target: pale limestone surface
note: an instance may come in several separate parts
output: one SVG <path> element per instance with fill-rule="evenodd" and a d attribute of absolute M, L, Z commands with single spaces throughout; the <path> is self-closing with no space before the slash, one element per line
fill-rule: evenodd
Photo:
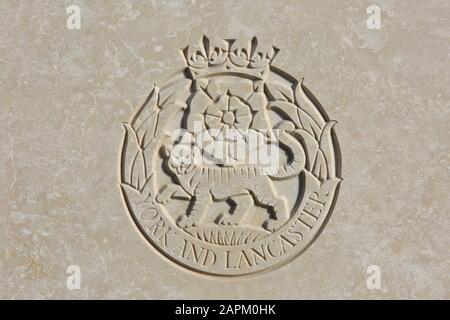
<path fill-rule="evenodd" d="M 0 224 L 0 297 L 20 299 L 133 298 L 279 298 L 450 298 L 449 174 L 450 130 L 449 3 L 443 0 L 429 2 L 407 1 L 375 1 L 382 9 L 382 30 L 368 30 L 366 8 L 374 2 L 358 1 L 121 1 L 114 4 L 103 1 L 75 1 L 81 8 L 82 30 L 67 30 L 66 25 L 66 7 L 73 2 L 0 1 Z M 182 57 L 175 49 L 186 45 L 190 35 L 199 33 L 229 38 L 257 36 L 281 48 L 276 60 L 277 65 L 305 82 L 332 118 L 338 121 L 336 128 L 342 155 L 342 183 L 336 207 L 323 233 L 307 251 L 287 265 L 265 274 L 233 279 L 218 279 L 187 272 L 156 253 L 137 231 L 124 207 L 119 188 L 119 153 L 124 133 L 123 124 L 149 93 L 153 85 L 182 66 Z M 72 264 L 80 266 L 82 278 L 81 290 L 67 290 L 65 269 Z M 381 290 L 369 290 L 366 286 L 368 265 L 378 265 L 381 269 Z"/>

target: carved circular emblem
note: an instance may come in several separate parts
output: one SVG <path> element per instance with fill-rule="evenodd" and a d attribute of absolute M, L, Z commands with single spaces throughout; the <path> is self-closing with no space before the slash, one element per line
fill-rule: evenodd
<path fill-rule="evenodd" d="M 283 264 L 301 253 L 318 235 L 328 219 L 335 202 L 340 181 L 339 152 L 333 126 L 336 122 L 330 121 L 320 105 L 303 84 L 271 64 L 278 50 L 272 46 L 263 46 L 254 38 L 248 41 L 203 38 L 197 43 L 182 50 L 187 66 L 161 86 L 155 86 L 144 104 L 125 125 L 125 134 L 121 158 L 121 188 L 128 210 L 139 229 L 154 248 L 173 261 L 189 269 L 206 274 L 228 276 L 249 274 Z"/>

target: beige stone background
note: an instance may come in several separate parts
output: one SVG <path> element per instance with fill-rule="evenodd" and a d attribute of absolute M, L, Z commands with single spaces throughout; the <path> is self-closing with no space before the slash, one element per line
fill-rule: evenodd
<path fill-rule="evenodd" d="M 11 299 L 161 298 L 165 299 L 254 298 L 300 299 L 319 298 L 395 299 L 450 298 L 449 218 L 450 156 L 450 64 L 450 4 L 447 0 L 429 1 L 200 1 L 36 1 L 2 0 L 0 7 L 0 298 Z M 307 251 L 289 264 L 266 274 L 239 279 L 214 279 L 185 271 L 157 254 L 137 232 L 126 211 L 118 187 L 118 158 L 124 132 L 122 127 L 153 86 L 184 64 L 176 49 L 186 45 L 190 34 L 198 32 L 227 37 L 260 37 L 282 48 L 274 63 L 294 75 L 305 78 L 305 83 L 323 105 L 331 118 L 339 121 L 336 128 L 343 159 L 343 181 L 335 210 L 324 232 Z M 81 266 L 81 290 L 67 290 L 65 269 L 72 264 Z M 377 3 L 381 8 L 382 30 L 368 30 L 366 7 Z M 73 3 L 81 7 L 81 30 L 68 30 L 66 7 Z M 369 290 L 366 286 L 368 265 L 378 265 L 381 269 L 381 290 Z"/>

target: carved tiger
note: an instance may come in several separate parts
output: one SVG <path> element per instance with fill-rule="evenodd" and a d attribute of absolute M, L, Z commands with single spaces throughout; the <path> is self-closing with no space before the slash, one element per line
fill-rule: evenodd
<path fill-rule="evenodd" d="M 175 146 L 163 146 L 164 163 L 178 184 L 168 184 L 163 187 L 155 199 L 162 204 L 167 203 L 171 197 L 175 197 L 179 194 L 187 194 L 191 200 L 189 208 L 186 215 L 181 216 L 177 223 L 182 228 L 199 225 L 212 202 L 213 201 L 229 201 L 234 205 L 232 212 L 221 216 L 218 222 L 222 224 L 238 224 L 245 216 L 252 204 L 252 198 L 260 205 L 270 210 L 269 218 L 264 222 L 263 227 L 269 231 L 274 231 L 289 219 L 289 212 L 286 199 L 278 194 L 271 179 L 286 179 L 298 175 L 305 166 L 305 154 L 299 141 L 289 134 L 294 128 L 291 122 L 283 121 L 278 127 L 278 141 L 290 154 L 287 160 L 272 173 L 268 174 L 264 168 L 256 165 L 239 165 L 232 167 L 206 166 L 196 165 L 193 159 L 198 156 L 201 151 L 197 146 L 191 147 L 189 152 L 171 152 Z"/>

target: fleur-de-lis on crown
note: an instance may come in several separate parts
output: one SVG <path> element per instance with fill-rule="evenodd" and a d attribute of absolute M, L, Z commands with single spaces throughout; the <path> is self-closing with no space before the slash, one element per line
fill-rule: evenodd
<path fill-rule="evenodd" d="M 265 46 L 258 44 L 258 40 L 255 36 L 250 40 L 221 39 L 213 39 L 203 36 L 199 43 L 190 45 L 183 49 L 183 56 L 193 78 L 198 78 L 226 72 L 245 74 L 248 76 L 259 79 L 263 78 L 270 65 L 278 51 L 277 47 L 271 46 Z"/>

